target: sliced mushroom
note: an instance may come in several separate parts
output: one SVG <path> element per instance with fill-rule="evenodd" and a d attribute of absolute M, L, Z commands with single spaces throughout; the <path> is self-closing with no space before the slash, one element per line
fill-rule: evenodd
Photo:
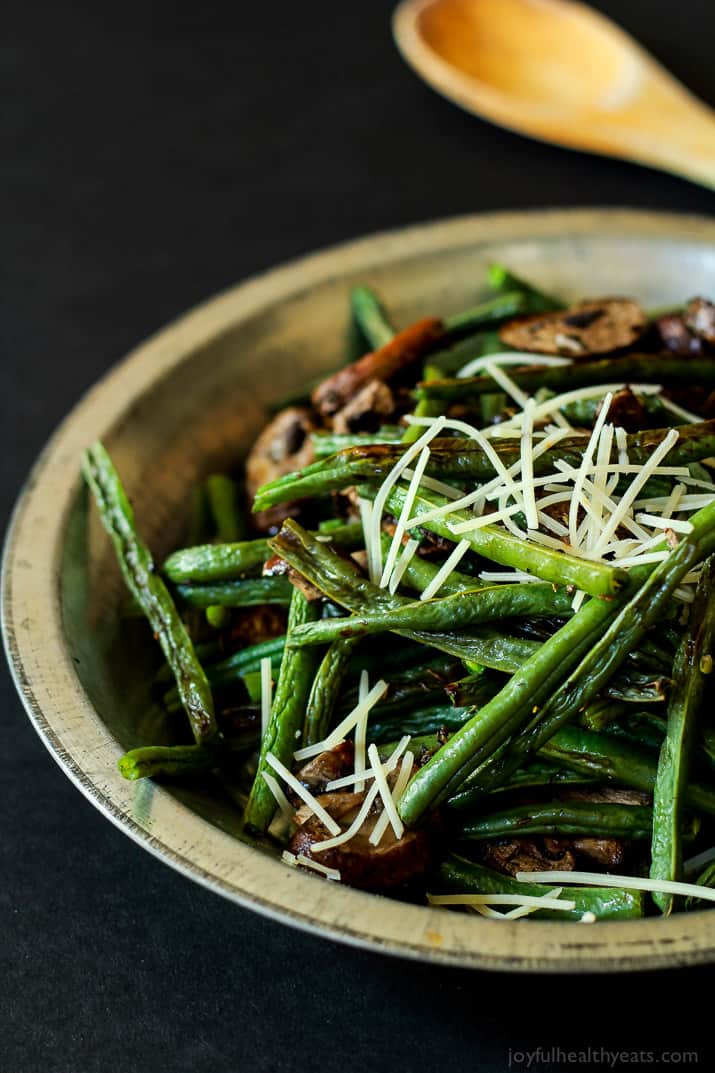
<path fill-rule="evenodd" d="M 539 353 L 561 355 L 576 358 L 608 353 L 633 346 L 643 334 L 648 324 L 645 314 L 634 300 L 619 298 L 605 298 L 600 300 L 583 302 L 565 311 L 524 316 L 514 319 L 502 327 L 499 334 L 502 342 L 515 349 Z"/>
<path fill-rule="evenodd" d="M 383 419 L 393 414 L 395 409 L 395 402 L 392 392 L 388 386 L 379 380 L 373 379 L 368 381 L 346 405 L 336 413 L 333 419 L 333 431 L 340 434 L 362 431 L 375 432 L 383 422 Z"/>
<path fill-rule="evenodd" d="M 353 742 L 348 740 L 340 743 L 332 749 L 323 751 L 317 756 L 311 759 L 296 772 L 297 779 L 310 789 L 313 794 L 324 794 L 327 784 L 352 772 L 354 764 L 354 747 Z"/>
<path fill-rule="evenodd" d="M 702 351 L 702 341 L 690 331 L 683 318 L 676 315 L 668 315 L 657 319 L 655 326 L 661 346 L 670 352 L 681 357 L 698 356 Z"/>
<path fill-rule="evenodd" d="M 703 298 L 694 298 L 688 305 L 685 311 L 684 318 L 686 325 L 699 337 L 711 345 L 715 345 L 715 304 Z"/>
<path fill-rule="evenodd" d="M 431 863 L 432 841 L 429 829 L 406 831 L 398 840 L 389 824 L 378 846 L 373 846 L 369 840 L 376 821 L 383 811 L 379 797 L 362 825 L 350 840 L 326 850 L 313 852 L 313 846 L 332 837 L 324 825 L 305 805 L 299 808 L 294 817 L 297 827 L 288 848 L 295 855 L 302 854 L 340 872 L 341 881 L 348 885 L 374 891 L 383 891 L 400 886 L 423 874 Z M 351 742 L 321 754 L 299 771 L 297 777 L 315 787 L 328 782 L 352 769 L 353 759 Z M 317 800 L 345 832 L 354 821 L 365 799 L 365 793 L 334 791 L 317 795 Z M 387 779 L 393 786 L 396 775 L 394 771 Z"/>
<path fill-rule="evenodd" d="M 608 412 L 608 420 L 615 425 L 623 428 L 629 432 L 637 432 L 647 427 L 652 423 L 641 399 L 634 394 L 628 386 L 613 394 Z M 601 404 L 597 409 L 597 415 L 601 411 Z"/>
<path fill-rule="evenodd" d="M 480 849 L 481 858 L 486 865 L 498 871 L 512 876 L 521 871 L 575 870 L 575 858 L 570 849 L 562 847 L 560 843 L 566 840 L 550 839 L 547 847 L 546 841 L 526 838 L 504 841 L 484 843 Z"/>
<path fill-rule="evenodd" d="M 339 870 L 342 883 L 358 888 L 378 892 L 399 887 L 424 874 L 431 862 L 431 839 L 425 830 L 405 831 L 400 839 L 396 839 L 392 829 L 388 828 L 378 846 L 372 846 L 368 840 L 376 819 L 370 816 L 361 830 L 349 841 L 323 851 L 312 852 L 315 844 L 326 840 L 331 836 L 317 817 L 313 816 L 297 828 L 289 846 L 289 851 L 296 855 L 302 854 L 328 867 Z M 357 807 L 339 818 L 342 827 L 346 828 L 357 812 Z M 363 795 L 343 795 L 362 799 Z"/>
<path fill-rule="evenodd" d="M 246 482 L 248 494 L 252 502 L 256 492 L 262 485 L 283 475 L 303 468 L 315 459 L 310 436 L 315 429 L 310 410 L 302 407 L 288 407 L 280 412 L 265 428 L 256 441 L 246 461 Z M 266 511 L 253 515 L 257 529 L 266 530 L 278 525 L 296 509 L 293 503 L 283 503 Z"/>
<path fill-rule="evenodd" d="M 581 837 L 572 839 L 573 852 L 578 855 L 586 858 L 595 864 L 610 870 L 619 869 L 622 865 L 626 857 L 627 849 L 627 842 L 622 839 L 613 838 Z"/>
<path fill-rule="evenodd" d="M 443 334 L 443 325 L 437 318 L 427 318 L 416 323 L 399 333 L 386 345 L 348 365 L 321 383 L 313 392 L 312 401 L 316 409 L 325 417 L 330 417 L 346 405 L 367 382 L 373 379 L 384 382 L 425 354 Z"/>

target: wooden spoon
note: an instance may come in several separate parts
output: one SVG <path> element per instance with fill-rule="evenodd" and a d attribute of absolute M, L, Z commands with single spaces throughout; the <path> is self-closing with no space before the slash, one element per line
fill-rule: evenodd
<path fill-rule="evenodd" d="M 501 125 L 547 141 L 636 161 L 677 174 L 715 189 L 715 112 L 693 95 L 616 24 L 586 5 L 568 0 L 403 0 L 395 12 L 393 26 L 396 43 L 406 59 L 431 86 L 469 111 Z"/>

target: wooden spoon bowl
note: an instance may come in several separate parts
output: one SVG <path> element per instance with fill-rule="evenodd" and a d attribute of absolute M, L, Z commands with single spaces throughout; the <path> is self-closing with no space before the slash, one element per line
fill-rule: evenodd
<path fill-rule="evenodd" d="M 715 189 L 715 113 L 692 94 L 618 26 L 586 5 L 565 0 L 403 0 L 394 14 L 394 38 L 405 59 L 434 88 L 469 111 L 505 127 L 562 145 L 625 158 L 681 175 Z"/>

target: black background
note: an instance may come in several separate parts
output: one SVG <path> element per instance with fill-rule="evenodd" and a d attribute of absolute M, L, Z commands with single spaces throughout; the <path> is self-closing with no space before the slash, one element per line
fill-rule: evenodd
<path fill-rule="evenodd" d="M 2 384 L 0 395 L 0 510 L 5 521 L 24 475 L 55 424 L 93 381 L 134 344 L 191 305 L 248 275 L 305 251 L 382 228 L 463 212 L 510 207 L 611 204 L 713 213 L 713 195 L 673 177 L 528 141 L 469 117 L 433 94 L 405 67 L 391 44 L 388 2 L 194 3 L 6 5 L 0 43 L 3 84 L 0 118 L 0 236 Z M 707 1005 L 714 975 L 707 969 L 614 978 L 514 977 L 435 969 L 343 948 L 266 921 L 199 888 L 150 857 L 95 812 L 52 763 L 26 720 L 7 674 L 3 672 L 0 759 L 0 1070 L 4 1073 L 205 1073 L 405 1069 L 500 1072 L 508 1068 L 509 1048 L 698 1049 L 700 1069 L 713 1060 Z M 614 0 L 596 5 L 618 19 L 705 99 L 715 103 L 712 6 L 705 0 Z M 566 1068 L 534 1059 L 531 1069 Z"/>

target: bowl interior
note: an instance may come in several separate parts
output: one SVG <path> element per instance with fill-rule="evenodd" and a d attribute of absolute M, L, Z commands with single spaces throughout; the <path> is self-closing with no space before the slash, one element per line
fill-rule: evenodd
<path fill-rule="evenodd" d="M 209 783 L 182 789 L 123 783 L 113 768 L 124 748 L 172 738 L 172 730 L 152 700 L 149 685 L 159 660 L 143 626 L 118 614 L 125 592 L 109 543 L 77 477 L 79 449 L 100 435 L 113 457 L 131 497 L 140 528 L 159 562 L 181 537 L 190 490 L 204 473 L 237 466 L 277 401 L 296 395 L 313 379 L 344 362 L 349 329 L 348 296 L 351 285 L 366 281 L 378 288 L 398 326 L 425 315 L 455 312 L 487 296 L 483 282 L 487 265 L 496 259 L 565 298 L 630 293 L 650 308 L 711 290 L 715 272 L 715 244 L 681 221 L 604 213 L 511 217 L 499 227 L 479 218 L 385 237 L 324 254 L 226 294 L 151 341 L 91 393 L 50 444 L 21 505 L 7 549 L 5 615 L 9 650 L 30 710 L 46 740 L 79 783 L 129 832 L 169 860 L 178 852 L 172 836 L 191 844 L 177 865 L 208 884 L 285 918 L 300 917 L 247 880 L 256 849 L 236 858 L 236 844 L 217 832 L 238 833 L 236 808 Z M 348 938 L 406 952 L 475 964 L 486 963 L 473 941 L 490 923 L 452 916 L 458 923 L 433 927 L 434 911 L 402 906 L 405 913 L 424 912 L 407 941 L 394 935 L 394 909 L 380 909 L 384 925 L 371 924 L 369 908 L 390 903 L 354 892 L 330 891 L 343 907 L 326 915 L 308 908 L 305 922 Z M 479 943 L 504 967 L 523 950 L 521 967 L 549 967 L 549 957 L 537 934 L 565 933 L 569 926 L 528 924 Z M 53 593 L 54 649 L 42 650 L 38 600 Z M 311 877 L 290 877 L 289 903 L 309 889 L 308 902 L 325 901 L 325 885 Z M 18 563 L 21 549 L 35 569 L 34 589 L 27 591 Z M 351 906 L 365 913 L 357 938 L 350 935 Z M 609 966 L 618 956 L 599 952 L 586 967 Z M 39 624 L 27 637 L 20 621 L 24 612 Z M 532 930 L 535 944 L 507 937 Z M 559 967 L 574 967 L 563 955 Z M 440 940 L 424 938 L 431 928 Z"/>

